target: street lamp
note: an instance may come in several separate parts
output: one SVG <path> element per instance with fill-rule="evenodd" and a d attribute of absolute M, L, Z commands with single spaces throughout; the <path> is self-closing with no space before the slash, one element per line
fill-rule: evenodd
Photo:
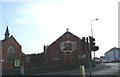
<path fill-rule="evenodd" d="M 97 20 L 99 19 L 95 19 L 91 20 L 91 34 L 93 38 L 93 31 L 92 26 L 92 22 Z M 94 59 L 95 57 L 95 50 L 94 52 Z"/>
<path fill-rule="evenodd" d="M 91 54 L 90 56 L 91 52 L 91 45 L 90 44 L 88 45 L 89 57 L 89 66 L 90 70 L 89 68 L 90 73 L 90 77 L 91 77 Z M 98 20 L 99 19 L 95 19 L 91 20 L 91 33 L 93 39 L 93 34 L 92 25 L 92 21 Z M 90 36 L 89 38 L 89 42 L 90 42 Z M 94 58 L 95 56 L 95 51 L 94 53 Z"/>
<path fill-rule="evenodd" d="M 95 19 L 91 20 L 91 34 L 93 38 L 93 34 L 92 25 L 93 20 L 94 21 L 99 19 Z"/>

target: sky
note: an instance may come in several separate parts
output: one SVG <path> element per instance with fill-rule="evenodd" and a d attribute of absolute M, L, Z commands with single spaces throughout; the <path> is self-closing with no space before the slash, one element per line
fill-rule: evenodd
<path fill-rule="evenodd" d="M 91 36 L 91 20 L 98 18 L 98 20 L 96 21 L 92 21 L 93 37 L 95 38 L 95 42 L 98 47 L 99 45 L 99 49 L 100 50 L 96 51 L 96 57 L 98 57 L 103 56 L 105 52 L 109 51 L 110 49 L 114 47 L 118 47 L 118 0 L 39 0 L 19 1 L 15 0 L 15 1 L 2 0 L 0 4 L 1 6 L 1 14 L 2 18 L 1 20 L 2 22 L 0 30 L 1 30 L 0 35 L 0 40 L 4 39 L 5 38 L 4 36 L 7 25 L 8 26 L 10 34 L 13 35 L 22 47 L 22 52 L 26 54 L 39 53 L 43 52 L 43 46 L 45 45 L 49 45 L 66 32 L 66 28 L 69 28 L 69 31 L 80 38 L 85 37 Z"/>

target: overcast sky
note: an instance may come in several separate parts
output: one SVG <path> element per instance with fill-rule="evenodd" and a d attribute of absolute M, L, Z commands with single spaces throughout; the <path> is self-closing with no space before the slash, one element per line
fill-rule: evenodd
<path fill-rule="evenodd" d="M 118 47 L 118 0 L 41 0 L 37 0 L 33 2 L 32 0 L 28 2 L 16 2 L 12 1 L 10 2 L 3 0 L 2 1 L 2 22 L 0 36 L 0 40 L 4 39 L 4 34 L 8 23 L 9 30 L 10 34 L 14 36 L 18 42 L 22 45 L 22 52 L 26 53 L 27 54 L 35 53 L 39 53 L 43 52 L 43 46 L 45 45 L 49 45 L 66 32 L 66 28 L 69 28 L 69 31 L 80 38 L 90 36 L 91 34 L 91 25 L 90 21 L 97 18 L 100 20 L 96 21 L 93 21 L 92 24 L 93 31 L 93 35 L 95 38 L 96 44 L 100 49 L 96 52 L 96 56 L 102 56 L 106 52 L 112 48 L 114 47 Z"/>

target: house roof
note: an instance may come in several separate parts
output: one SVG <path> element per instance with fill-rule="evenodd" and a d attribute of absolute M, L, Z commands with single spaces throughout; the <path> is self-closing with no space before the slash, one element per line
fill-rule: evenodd
<path fill-rule="evenodd" d="M 111 49 L 108 51 L 116 50 L 120 50 L 120 48 L 115 47 Z"/>
<path fill-rule="evenodd" d="M 7 41 L 8 40 L 14 41 L 19 45 L 21 46 L 12 35 L 7 39 L 3 39 L 2 42 L 3 43 Z"/>
<path fill-rule="evenodd" d="M 69 34 L 75 37 L 76 38 L 82 40 L 80 38 L 67 30 L 66 32 L 57 39 L 51 44 L 49 46 L 53 45 L 55 42 L 59 40 L 64 36 L 68 34 Z"/>
<path fill-rule="evenodd" d="M 120 51 L 120 48 L 114 47 L 112 48 L 108 51 L 106 53 L 110 52 L 114 50 L 116 50 Z"/>

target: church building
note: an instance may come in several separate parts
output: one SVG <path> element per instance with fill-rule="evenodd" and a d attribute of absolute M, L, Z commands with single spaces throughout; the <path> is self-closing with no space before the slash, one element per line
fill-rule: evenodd
<path fill-rule="evenodd" d="M 2 61 L 1 59 L 2 63 L 2 69 L 4 70 L 9 69 L 13 69 L 17 67 L 19 67 L 23 65 L 26 67 L 27 63 L 26 65 L 27 61 L 27 58 L 26 57 L 22 57 L 23 53 L 22 52 L 22 47 L 12 35 L 10 37 L 8 26 L 6 29 L 5 36 L 5 37 L 2 41 L 1 39 L 2 45 Z"/>
<path fill-rule="evenodd" d="M 68 28 L 67 31 L 61 36 L 50 45 L 46 46 L 44 46 L 44 50 L 46 61 L 46 63 L 51 64 L 87 64 L 89 59 L 88 57 L 89 53 L 90 52 L 85 51 L 84 49 L 83 51 L 83 40 L 75 35 L 68 31 Z"/>

